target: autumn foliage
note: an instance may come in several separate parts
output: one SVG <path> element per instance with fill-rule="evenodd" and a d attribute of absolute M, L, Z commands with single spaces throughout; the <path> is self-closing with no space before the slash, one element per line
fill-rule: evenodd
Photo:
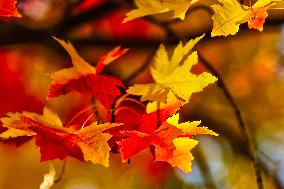
<path fill-rule="evenodd" d="M 191 163 L 194 158 L 191 151 L 198 143 L 196 135 L 207 135 L 218 136 L 218 134 L 211 130 L 200 121 L 192 121 L 180 122 L 180 110 L 185 104 L 190 104 L 192 95 L 202 92 L 204 88 L 218 81 L 216 75 L 203 70 L 197 74 L 192 72 L 192 68 L 199 62 L 198 53 L 195 48 L 196 44 L 206 36 L 204 34 L 188 41 L 180 41 L 173 50 L 169 50 L 167 45 L 161 44 L 157 50 L 150 66 L 152 81 L 143 83 L 136 83 L 130 86 L 117 77 L 107 72 L 106 67 L 116 64 L 120 64 L 120 57 L 124 56 L 130 49 L 118 46 L 108 52 L 96 62 L 87 62 L 77 51 L 70 41 L 66 41 L 56 36 L 50 36 L 50 40 L 54 40 L 67 52 L 71 59 L 72 67 L 60 70 L 48 74 L 51 81 L 46 100 L 48 101 L 74 92 L 91 96 L 90 106 L 86 109 L 91 110 L 86 117 L 76 121 L 71 118 L 63 122 L 61 117 L 53 110 L 48 107 L 44 107 L 41 114 L 27 111 L 19 112 L 9 112 L 0 119 L 2 123 L 0 137 L 2 142 L 9 142 L 16 141 L 22 137 L 33 139 L 40 150 L 41 161 L 47 161 L 57 159 L 63 160 L 67 157 L 71 157 L 83 162 L 88 161 L 108 167 L 109 163 L 110 153 L 120 155 L 123 163 L 127 162 L 136 155 L 146 150 L 150 153 L 154 161 L 162 161 L 187 173 L 192 170 Z M 212 14 L 213 28 L 210 37 L 234 35 L 239 31 L 239 26 L 244 23 L 248 23 L 248 28 L 262 31 L 265 20 L 268 16 L 267 10 L 277 4 L 280 0 L 259 0 L 249 6 L 243 4 L 236 0 L 218 0 L 217 4 L 212 5 L 213 15 Z M 126 13 L 123 23 L 130 24 L 138 18 L 151 15 L 168 13 L 172 19 L 184 20 L 187 11 L 196 4 L 199 0 L 135 0 L 136 8 Z M 5 19 L 10 18 L 18 19 L 22 17 L 17 8 L 17 0 L 0 0 L 0 16 Z M 86 11 L 91 6 L 98 6 L 103 2 L 84 0 L 74 11 Z M 55 169 L 51 168 L 42 185 L 43 188 L 47 188 L 53 184 L 54 174 Z M 79 117 L 83 115 L 79 113 L 75 117 Z"/>
<path fill-rule="evenodd" d="M 1 121 L 7 131 L 1 133 L 0 138 L 5 139 L 27 136 L 34 137 L 36 142 L 40 149 L 42 161 L 57 159 L 63 159 L 68 156 L 84 161 L 89 161 L 108 166 L 110 149 L 118 146 L 118 150 L 122 155 L 122 161 L 126 161 L 139 152 L 147 148 L 151 149 L 154 160 L 168 162 L 174 167 L 178 167 L 188 173 L 191 169 L 190 162 L 193 158 L 190 151 L 198 142 L 191 137 L 198 134 L 218 135 L 205 127 L 198 127 L 201 121 L 179 123 L 179 114 L 175 114 L 181 106 L 187 103 L 192 93 L 199 92 L 209 84 L 215 82 L 216 78 L 210 74 L 205 72 L 197 76 L 190 73 L 191 66 L 198 61 L 196 51 L 189 55 L 183 64 L 179 66 L 182 59 L 202 37 L 189 41 L 184 47 L 181 42 L 176 48 L 170 61 L 163 45 L 157 52 L 152 74 L 157 83 L 149 84 L 137 84 L 127 90 L 128 94 L 142 95 L 142 101 L 154 101 L 148 103 L 146 112 L 141 113 L 138 106 L 123 105 L 130 110 L 136 112 L 136 120 L 131 123 L 132 115 L 128 113 L 122 114 L 118 104 L 116 109 L 110 109 L 116 100 L 121 101 L 128 100 L 125 96 L 118 98 L 125 87 L 119 79 L 102 73 L 104 67 L 125 53 L 127 49 L 116 48 L 101 58 L 95 68 L 86 62 L 77 52 L 71 43 L 55 38 L 68 52 L 72 60 L 73 67 L 50 74 L 52 80 L 47 99 L 64 95 L 72 91 L 76 91 L 80 93 L 91 93 L 103 106 L 103 113 L 107 114 L 102 124 L 97 124 L 100 119 L 96 114 L 94 123 L 86 125 L 87 120 L 79 125 L 65 126 L 57 115 L 49 109 L 45 108 L 42 115 L 30 112 L 14 113 L 8 113 Z M 111 116 L 115 116 L 116 123 L 109 123 Z M 160 64 L 167 64 L 166 69 Z"/>

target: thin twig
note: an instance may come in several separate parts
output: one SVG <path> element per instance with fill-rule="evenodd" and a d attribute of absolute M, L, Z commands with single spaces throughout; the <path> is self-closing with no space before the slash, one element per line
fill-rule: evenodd
<path fill-rule="evenodd" d="M 127 85 L 129 85 L 131 81 L 135 78 L 147 68 L 151 62 L 151 61 L 153 58 L 154 57 L 156 48 L 153 49 L 151 53 L 141 65 L 140 67 L 139 67 L 134 71 L 129 76 L 123 80 L 123 84 L 124 83 Z"/>
<path fill-rule="evenodd" d="M 255 144 L 252 140 L 249 130 L 244 122 L 240 109 L 234 99 L 220 74 L 219 73 L 203 56 L 199 50 L 199 58 L 201 62 L 212 74 L 218 78 L 217 84 L 222 91 L 234 111 L 234 113 L 238 122 L 238 127 L 239 125 L 240 131 L 244 137 L 244 141 L 246 144 L 248 148 L 248 154 L 251 161 L 253 165 L 255 171 L 257 186 L 258 184 L 258 189 L 264 189 L 260 166 L 255 154 Z"/>
<path fill-rule="evenodd" d="M 66 169 L 67 159 L 64 159 L 61 169 L 61 171 L 59 175 L 54 181 L 54 183 L 59 183 L 62 179 L 64 175 Z"/>
<path fill-rule="evenodd" d="M 234 111 L 239 124 L 240 129 L 242 133 L 244 133 L 245 140 L 248 144 L 250 157 L 253 162 L 257 178 L 258 187 L 259 189 L 263 188 L 261 173 L 254 153 L 254 145 L 251 141 L 249 133 L 247 128 L 243 120 L 240 110 L 234 100 L 220 75 L 215 69 L 215 68 L 208 64 L 207 67 L 212 73 L 219 78 L 218 83 L 219 86 L 230 103 Z M 49 40 L 50 36 L 50 32 L 48 32 L 41 30 L 33 30 L 19 25 L 15 25 L 7 34 L 5 31 L 5 35 L 2 35 L 0 45 L 5 45 L 10 44 L 30 42 L 38 42 L 42 44 L 43 42 Z M 81 23 L 84 23 L 86 18 L 91 19 L 98 16 L 103 14 L 107 11 L 98 11 L 92 15 L 86 16 L 82 16 L 68 20 L 59 27 L 54 30 L 54 28 L 50 31 L 55 31 L 55 33 L 66 33 L 61 30 L 67 31 L 65 27 L 71 28 Z M 140 69 L 136 71 L 132 74 L 125 80 L 127 83 L 138 75 L 142 71 L 147 67 L 150 62 L 151 61 L 147 61 L 146 63 L 142 65 Z M 145 43 L 144 41 L 140 43 L 148 45 L 148 47 L 154 44 L 160 43 L 162 41 L 148 41 Z M 283 21 L 283 19 L 278 21 L 278 20 L 270 22 L 269 21 L 266 23 L 273 25 L 280 25 Z M 95 43 L 97 39 L 104 45 L 109 44 L 104 41 L 94 38 L 96 39 L 88 39 L 89 43 Z M 163 24 L 162 27 L 171 32 L 173 30 L 168 30 L 169 26 Z M 113 40 L 109 43 L 115 44 L 121 42 Z M 15 37 L 20 35 L 13 35 L 19 33 L 20 30 L 21 36 L 17 38 Z M 87 42 L 88 41 L 80 41 L 79 39 L 78 43 Z M 176 35 L 173 33 L 169 33 L 169 35 Z M 199 56 L 202 61 L 203 56 Z M 22 29 L 17 31 L 17 28 Z M 165 43 L 170 42 L 166 40 Z M 205 64 L 207 62 L 201 61 Z M 138 44 L 136 42 L 132 44 Z M 153 57 L 149 57 L 150 60 Z"/>

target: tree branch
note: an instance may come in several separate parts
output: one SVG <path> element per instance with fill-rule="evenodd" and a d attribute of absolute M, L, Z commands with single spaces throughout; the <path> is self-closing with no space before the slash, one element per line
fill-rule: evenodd
<path fill-rule="evenodd" d="M 153 58 L 156 52 L 156 48 L 154 48 L 151 53 L 141 65 L 141 66 L 131 73 L 128 77 L 123 80 L 123 84 L 124 82 L 126 86 L 130 84 L 131 81 L 135 78 L 147 68 L 151 62 L 151 61 Z"/>
<path fill-rule="evenodd" d="M 199 50 L 199 58 L 202 64 L 206 66 L 206 67 L 212 74 L 218 78 L 217 82 L 219 87 L 222 91 L 234 111 L 234 113 L 238 122 L 238 127 L 239 125 L 240 131 L 244 137 L 244 141 L 248 148 L 248 154 L 251 161 L 253 165 L 255 171 L 257 186 L 258 184 L 258 189 L 262 189 L 264 188 L 263 183 L 263 181 L 259 164 L 255 154 L 255 149 L 256 145 L 255 144 L 252 140 L 249 130 L 245 124 L 240 110 L 232 95 L 230 94 L 229 90 L 220 74 L 219 73 L 203 56 Z"/>

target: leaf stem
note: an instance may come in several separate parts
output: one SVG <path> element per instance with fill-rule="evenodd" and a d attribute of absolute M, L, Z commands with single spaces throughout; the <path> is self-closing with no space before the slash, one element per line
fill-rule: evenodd
<path fill-rule="evenodd" d="M 80 111 L 67 122 L 64 127 L 65 127 L 69 126 L 72 122 L 82 114 L 88 111 L 93 109 L 94 105 L 90 105 L 92 106 L 89 106 Z"/>
<path fill-rule="evenodd" d="M 161 117 L 160 104 L 161 106 L 160 101 L 158 101 L 157 104 L 157 112 L 156 110 L 157 116 L 157 128 L 159 128 L 160 127 L 162 123 L 161 122 Z"/>
<path fill-rule="evenodd" d="M 61 171 L 59 175 L 54 181 L 54 183 L 59 183 L 62 179 L 64 175 L 66 169 L 67 159 L 64 159 L 63 162 L 61 169 Z"/>

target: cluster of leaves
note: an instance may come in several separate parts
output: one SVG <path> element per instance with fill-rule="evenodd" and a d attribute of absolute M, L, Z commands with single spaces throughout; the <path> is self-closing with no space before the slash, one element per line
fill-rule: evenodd
<path fill-rule="evenodd" d="M 0 135 L 1 140 L 22 137 L 30 137 L 35 139 L 35 144 L 40 147 L 41 161 L 57 159 L 63 159 L 70 156 L 81 161 L 90 161 L 95 164 L 109 166 L 109 152 L 121 153 L 123 163 L 143 150 L 149 149 L 155 161 L 165 161 L 173 167 L 177 167 L 186 172 L 190 172 L 193 157 L 190 151 L 199 143 L 192 137 L 201 134 L 218 136 L 206 127 L 199 126 L 201 122 L 197 121 L 180 123 L 178 110 L 184 105 L 188 103 L 193 93 L 200 92 L 210 84 L 216 82 L 217 78 L 206 72 L 196 75 L 190 72 L 192 66 L 198 62 L 197 52 L 192 50 L 196 43 L 205 36 L 200 36 L 184 44 L 180 42 L 169 56 L 165 47 L 161 44 L 157 51 L 150 71 L 154 82 L 143 84 L 135 84 L 127 88 L 119 78 L 104 73 L 104 68 L 129 50 L 117 47 L 108 53 L 99 60 L 95 67 L 91 65 L 80 56 L 71 43 L 55 38 L 65 49 L 71 57 L 73 66 L 72 68 L 60 70 L 50 75 L 52 82 L 47 96 L 47 100 L 68 94 L 72 91 L 91 94 L 96 101 L 92 113 L 84 120 L 78 123 L 72 123 L 72 119 L 64 125 L 59 116 L 50 109 L 45 107 L 42 115 L 31 112 L 24 112 L 8 113 L 6 117 L 1 118 L 2 125 L 5 129 Z M 213 25 L 211 36 L 222 36 L 233 35 L 238 32 L 240 24 L 248 22 L 248 27 L 262 31 L 268 9 L 275 5 L 279 0 L 258 0 L 255 4 L 248 6 L 242 4 L 235 0 L 219 0 L 219 4 L 213 5 L 214 14 L 212 15 Z M 127 13 L 124 22 L 149 15 L 173 11 L 173 18 L 184 19 L 188 9 L 196 4 L 199 0 L 134 0 L 138 8 Z M 17 0 L 0 0 L 0 16 L 9 17 L 22 17 L 16 7 Z M 48 181 L 50 177 L 54 177 L 54 169 L 46 179 L 46 185 L 51 185 Z M 141 96 L 140 102 L 133 96 Z"/>
<path fill-rule="evenodd" d="M 239 25 L 243 23 L 248 22 L 249 29 L 253 28 L 262 31 L 263 29 L 263 24 L 265 23 L 265 19 L 268 15 L 267 10 L 276 4 L 277 2 L 282 0 L 259 0 L 253 5 L 247 6 L 243 5 L 236 0 L 218 0 L 220 4 L 212 5 L 214 12 L 212 17 L 213 23 L 213 29 L 211 35 L 212 37 L 217 36 L 222 36 L 233 35 L 237 33 L 239 29 Z M 172 18 L 179 18 L 183 20 L 188 9 L 198 2 L 198 0 L 174 0 L 176 1 L 168 0 L 134 0 L 138 8 L 133 10 L 129 12 L 124 20 L 126 22 L 132 20 L 136 18 L 160 13 L 169 12 L 169 11 L 173 12 Z"/>
<path fill-rule="evenodd" d="M 238 32 L 240 24 L 248 22 L 249 29 L 256 29 L 262 32 L 265 20 L 268 15 L 267 10 L 271 8 L 278 2 L 283 0 L 259 0 L 254 4 L 252 6 L 251 0 L 249 0 L 250 6 L 243 5 L 236 0 L 218 0 L 219 4 L 211 5 L 214 12 L 212 16 L 213 24 L 213 28 L 211 34 L 212 37 L 217 36 L 221 36 L 234 35 Z M 191 7 L 195 6 L 195 4 L 198 4 L 199 0 L 134 0 L 137 8 L 127 13 L 126 17 L 123 21 L 124 23 L 140 17 L 162 13 L 168 12 L 172 12 L 173 14 L 172 18 L 178 18 L 184 21 L 187 10 Z M 0 3 L 1 4 L 0 11 L 0 16 L 9 17 L 20 17 L 22 16 L 17 10 L 16 6 L 17 0 L 1 0 Z M 97 1 L 89 0 L 85 0 L 80 6 L 84 7 L 92 4 L 98 3 Z"/>
<path fill-rule="evenodd" d="M 8 113 L 6 117 L 1 118 L 2 126 L 8 129 L 0 134 L 1 139 L 16 138 L 26 136 L 34 138 L 36 143 L 40 148 L 42 161 L 57 159 L 63 159 L 70 156 L 83 161 L 88 161 L 105 166 L 109 166 L 109 152 L 121 152 L 123 162 L 145 149 L 149 147 L 155 161 L 166 161 L 174 167 L 178 167 L 187 172 L 192 171 L 190 162 L 193 158 L 190 151 L 198 142 L 191 137 L 197 134 L 203 134 L 218 135 L 205 127 L 198 127 L 201 121 L 179 123 L 179 114 L 176 114 L 180 107 L 189 101 L 190 97 L 193 93 L 199 92 L 208 85 L 215 82 L 217 78 L 206 72 L 199 75 L 190 74 L 191 67 L 198 62 L 197 51 L 186 56 L 193 46 L 204 36 L 200 36 L 184 45 L 180 43 L 175 49 L 170 60 L 165 48 L 162 44 L 157 52 L 151 72 L 156 83 L 144 84 L 137 84 L 129 88 L 125 96 L 120 93 L 126 88 L 118 78 L 103 73 L 104 67 L 125 53 L 128 49 L 115 48 L 100 59 L 95 68 L 86 62 L 77 52 L 71 43 L 55 38 L 66 50 L 71 56 L 73 67 L 50 74 L 52 80 L 47 99 L 64 95 L 72 91 L 76 91 L 80 93 L 90 93 L 101 106 L 93 112 L 94 121 L 90 124 L 86 124 L 88 120 L 80 123 L 68 124 L 63 124 L 58 116 L 50 109 L 44 108 L 43 115 L 30 112 L 14 113 Z M 130 97 L 129 94 L 142 96 L 141 101 L 150 101 L 147 106 Z M 115 122 L 110 123 L 113 115 Z M 116 100 L 116 106 L 112 107 Z M 103 122 L 99 125 L 98 121 Z"/>

